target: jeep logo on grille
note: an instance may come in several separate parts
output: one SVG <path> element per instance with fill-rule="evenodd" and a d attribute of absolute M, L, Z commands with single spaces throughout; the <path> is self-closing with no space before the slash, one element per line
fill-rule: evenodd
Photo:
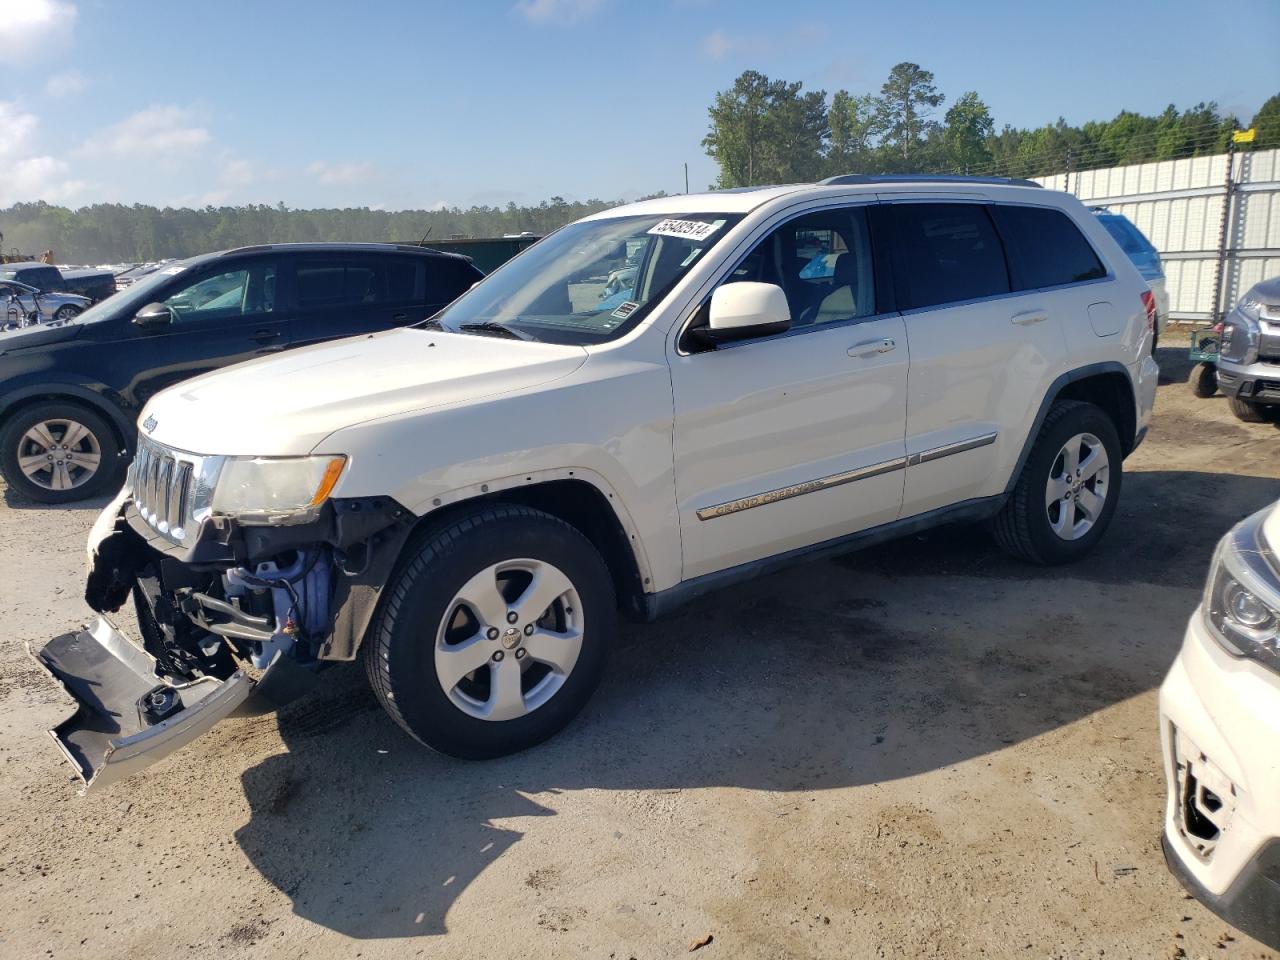
<path fill-rule="evenodd" d="M 142 425 L 145 430 L 149 433 L 153 432 L 158 422 L 154 416 L 152 415 L 145 420 Z"/>

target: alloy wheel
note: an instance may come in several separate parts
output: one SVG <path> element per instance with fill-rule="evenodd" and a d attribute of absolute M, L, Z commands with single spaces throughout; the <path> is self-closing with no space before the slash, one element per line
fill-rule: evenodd
<path fill-rule="evenodd" d="M 1059 451 L 1051 467 L 1045 490 L 1045 506 L 1051 528 L 1056 536 L 1067 541 L 1079 540 L 1091 530 L 1100 517 L 1109 495 L 1110 464 L 1106 450 L 1100 439 L 1091 433 L 1079 433 L 1068 440 Z"/>
<path fill-rule="evenodd" d="M 70 419 L 48 419 L 33 424 L 19 439 L 18 464 L 22 472 L 32 483 L 47 489 L 61 491 L 75 489 L 90 481 L 98 472 L 101 462 L 101 449 L 98 439 L 86 425 Z"/>
<path fill-rule="evenodd" d="M 559 569 L 546 561 L 523 558 L 504 561 L 484 568 L 462 586 L 448 606 L 438 630 L 434 650 L 436 677 L 455 707 L 478 720 L 501 721 L 517 719 L 545 704 L 566 682 L 581 652 L 584 627 L 581 599 L 571 580 Z"/>

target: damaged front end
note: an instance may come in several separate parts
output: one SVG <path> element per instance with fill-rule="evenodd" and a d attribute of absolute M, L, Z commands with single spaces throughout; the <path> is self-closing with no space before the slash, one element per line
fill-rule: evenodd
<path fill-rule="evenodd" d="M 256 527 L 210 512 L 202 517 L 181 516 L 190 499 L 183 490 L 159 491 L 145 464 L 132 471 L 125 492 L 101 515 L 90 538 L 86 601 L 101 617 L 83 629 L 58 636 L 32 653 L 75 700 L 76 712 L 50 732 L 88 789 L 128 777 L 203 734 L 228 715 L 270 712 L 309 689 L 325 663 L 354 659 L 381 591 L 413 522 L 410 514 L 389 498 L 331 499 L 307 523 Z M 140 643 L 127 638 L 108 616 L 131 601 L 138 620 Z M 198 471 L 182 470 L 180 461 L 164 474 L 194 485 Z"/>

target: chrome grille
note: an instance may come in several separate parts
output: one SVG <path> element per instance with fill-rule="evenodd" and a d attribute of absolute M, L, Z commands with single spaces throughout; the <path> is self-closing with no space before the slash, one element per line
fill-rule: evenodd
<path fill-rule="evenodd" d="M 223 458 L 201 456 L 171 449 L 144 438 L 140 438 L 137 453 L 128 473 L 128 483 L 135 507 L 143 520 L 158 533 L 171 542 L 182 545 L 191 541 L 204 518 L 208 515 L 213 487 Z"/>

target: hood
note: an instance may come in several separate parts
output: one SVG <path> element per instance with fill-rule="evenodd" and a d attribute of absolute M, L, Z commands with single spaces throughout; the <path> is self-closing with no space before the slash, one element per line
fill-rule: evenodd
<path fill-rule="evenodd" d="M 38 324 L 0 333 L 0 356 L 20 350 L 42 346 L 71 339 L 78 335 L 83 328 L 73 323 L 57 326 Z"/>
<path fill-rule="evenodd" d="M 138 418 L 144 433 L 160 443 L 200 454 L 281 456 L 306 454 L 333 431 L 374 419 L 486 398 L 530 388 L 568 375 L 582 365 L 588 354 L 583 348 L 414 329 L 401 329 L 309 347 L 245 363 L 189 380 L 156 395 Z"/>

